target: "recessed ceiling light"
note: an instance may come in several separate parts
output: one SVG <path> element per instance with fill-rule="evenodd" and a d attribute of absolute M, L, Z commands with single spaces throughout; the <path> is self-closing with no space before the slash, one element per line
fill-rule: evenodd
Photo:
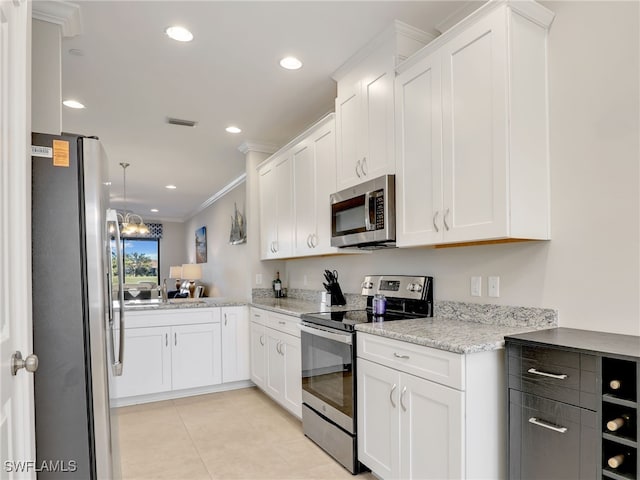
<path fill-rule="evenodd" d="M 302 67 L 302 62 L 298 59 L 294 57 L 284 57 L 280 62 L 280 66 L 286 69 L 292 70 L 296 70 Z"/>
<path fill-rule="evenodd" d="M 174 189 L 178 188 L 174 185 L 166 185 L 166 187 L 164 188 L 170 189 Z"/>
<path fill-rule="evenodd" d="M 230 126 L 225 129 L 228 133 L 238 134 L 236 133 L 241 133 L 242 130 L 239 128 L 235 126 Z"/>
<path fill-rule="evenodd" d="M 62 104 L 70 108 L 79 109 L 84 109 L 85 105 L 75 100 L 65 100 Z"/>
<path fill-rule="evenodd" d="M 154 213 L 158 213 L 159 211 L 158 209 L 154 208 L 150 209 L 150 211 Z"/>
<path fill-rule="evenodd" d="M 179 26 L 173 26 L 165 29 L 165 33 L 171 38 L 177 41 L 184 42 L 189 42 L 193 40 L 193 35 L 190 31 L 183 27 Z"/>

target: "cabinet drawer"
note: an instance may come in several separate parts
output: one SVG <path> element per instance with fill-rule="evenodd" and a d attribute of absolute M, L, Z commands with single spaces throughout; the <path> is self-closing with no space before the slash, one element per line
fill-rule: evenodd
<path fill-rule="evenodd" d="M 461 390 L 465 389 L 464 363 L 462 355 L 400 341 L 389 339 L 384 337 L 357 332 L 357 356 L 444 385 Z"/>
<path fill-rule="evenodd" d="M 300 339 L 300 334 L 301 334 L 299 326 L 300 322 L 300 318 L 288 315 L 279 314 L 269 312 L 269 319 L 267 324 L 265 325 L 271 328 L 294 336 Z"/>
<path fill-rule="evenodd" d="M 597 475 L 597 465 L 600 459 L 596 453 L 598 444 L 598 429 L 599 425 L 596 412 L 513 390 L 509 391 L 509 459 L 509 478 L 514 479 L 528 478 L 569 479 L 595 479 Z"/>
<path fill-rule="evenodd" d="M 508 344 L 507 348 L 508 356 L 508 387 L 574 405 L 596 410 L 598 405 L 597 390 L 597 362 L 595 356 L 545 347 L 524 346 Z"/>

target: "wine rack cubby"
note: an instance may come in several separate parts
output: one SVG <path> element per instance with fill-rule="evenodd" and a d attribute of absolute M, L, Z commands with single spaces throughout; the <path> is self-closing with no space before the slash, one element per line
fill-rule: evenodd
<path fill-rule="evenodd" d="M 602 473 L 603 479 L 634 480 L 638 478 L 638 440 L 639 436 L 638 413 L 638 381 L 639 375 L 637 362 L 628 360 L 603 357 L 602 362 Z"/>

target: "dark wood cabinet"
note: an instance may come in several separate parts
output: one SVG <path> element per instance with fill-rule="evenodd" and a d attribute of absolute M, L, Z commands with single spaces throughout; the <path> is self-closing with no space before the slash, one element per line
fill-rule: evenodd
<path fill-rule="evenodd" d="M 638 441 L 640 430 L 638 422 L 638 385 L 640 381 L 640 337 L 558 328 L 506 337 L 509 432 L 509 478 L 514 480 L 583 479 L 604 479 L 625 480 L 638 479 Z"/>

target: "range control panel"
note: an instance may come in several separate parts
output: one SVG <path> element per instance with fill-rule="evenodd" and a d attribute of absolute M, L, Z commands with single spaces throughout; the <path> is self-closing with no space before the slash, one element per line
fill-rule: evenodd
<path fill-rule="evenodd" d="M 391 298 L 399 298 L 419 300 L 424 300 L 432 295 L 432 291 L 433 277 L 421 276 L 387 275 L 378 275 L 376 276 L 365 276 L 362 285 L 362 295 L 367 296 L 372 296 L 376 294 L 381 294 Z"/>

